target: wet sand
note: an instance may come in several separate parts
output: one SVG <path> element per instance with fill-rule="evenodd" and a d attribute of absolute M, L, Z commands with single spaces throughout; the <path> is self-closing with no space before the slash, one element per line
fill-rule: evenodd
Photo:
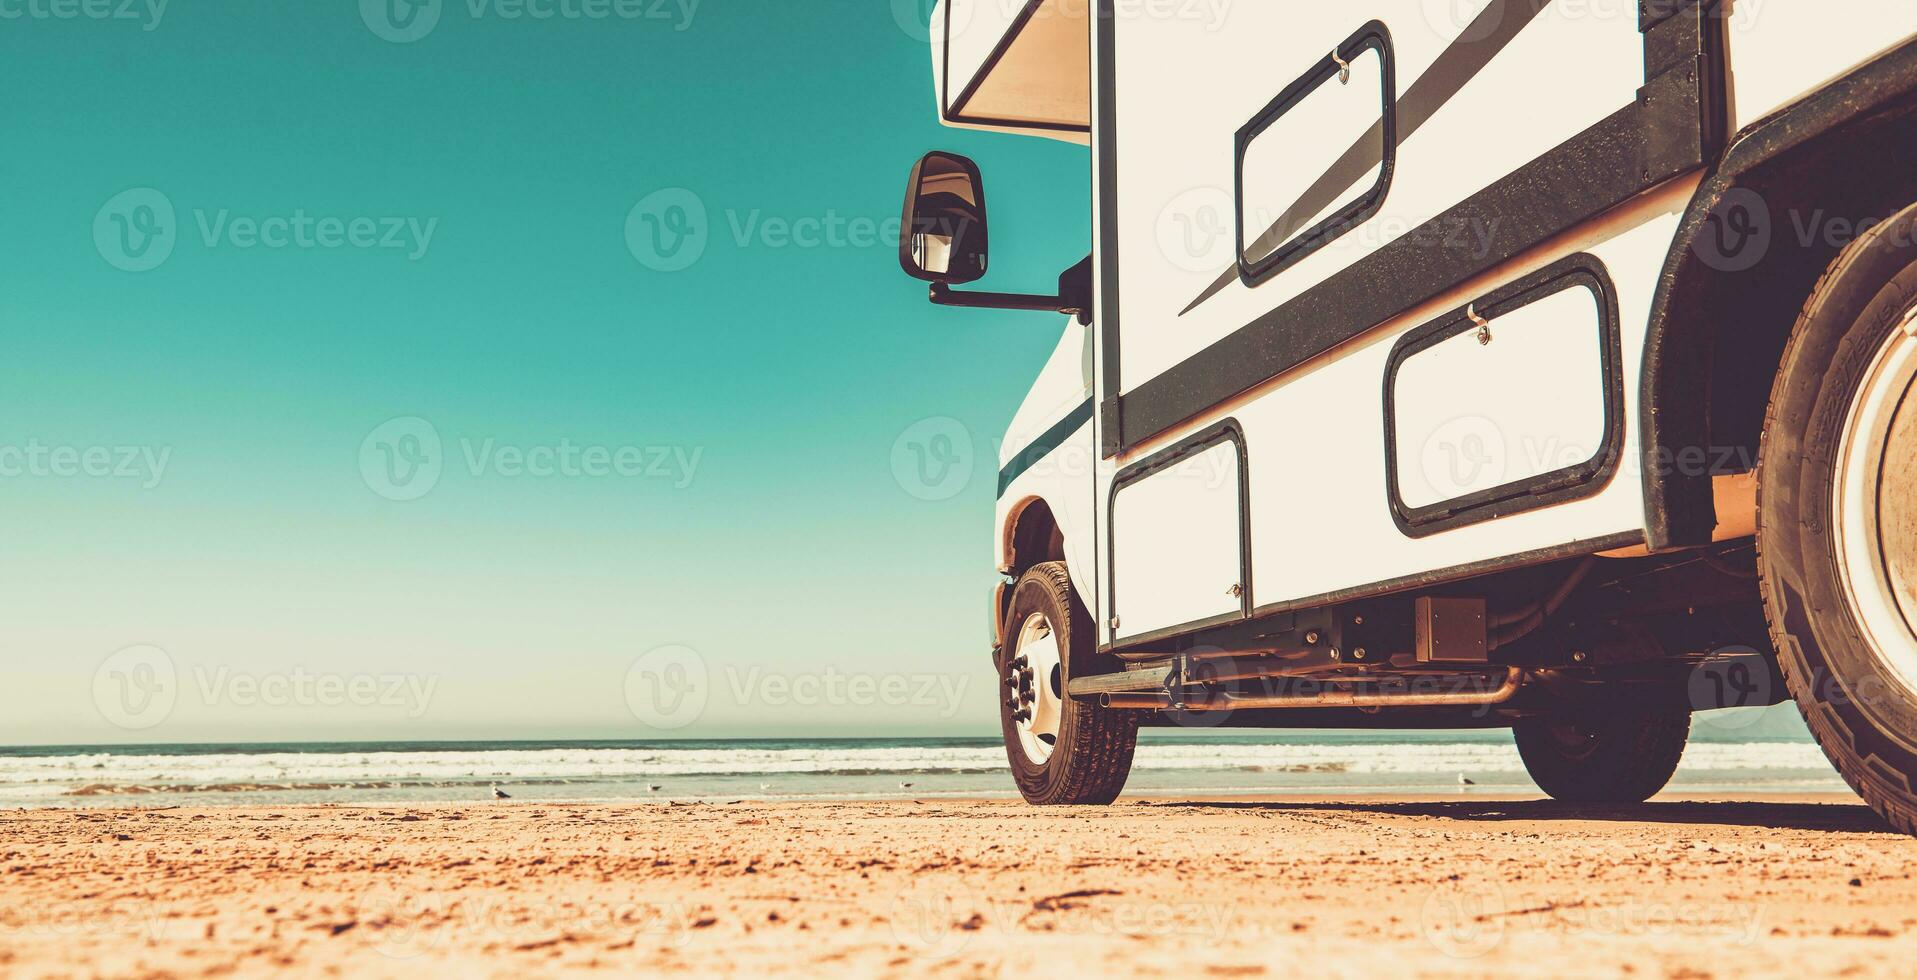
<path fill-rule="evenodd" d="M 1168 976 L 1586 976 L 1909 975 L 1917 956 L 1917 841 L 1892 833 L 1851 797 L 1675 800 L 1615 810 L 1460 796 L 1440 799 L 1129 801 L 1111 808 L 1039 810 L 1004 802 L 530 804 L 0 812 L 0 975 L 135 975 L 512 976 L 599 972 L 942 976 L 1152 974 Z"/>

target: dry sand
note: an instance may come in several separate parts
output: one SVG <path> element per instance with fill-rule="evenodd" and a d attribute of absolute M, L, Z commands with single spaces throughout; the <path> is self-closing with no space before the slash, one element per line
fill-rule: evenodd
<path fill-rule="evenodd" d="M 1008 802 L 917 802 L 564 805 L 509 803 L 422 806 L 9 812 L 0 815 L 0 975 L 149 976 L 283 972 L 342 976 L 539 975 L 590 971 L 828 975 L 1577 976 L 1911 975 L 1917 965 L 1917 842 L 1891 833 L 1853 799 L 1677 801 L 1615 811 L 1462 797 L 1443 800 L 1126 802 L 1112 808 L 1039 810 Z"/>

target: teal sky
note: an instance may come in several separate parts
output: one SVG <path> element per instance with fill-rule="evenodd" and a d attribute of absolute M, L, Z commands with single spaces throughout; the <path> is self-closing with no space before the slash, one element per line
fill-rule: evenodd
<path fill-rule="evenodd" d="M 995 443 L 1060 330 L 1047 315 L 933 310 L 874 231 L 897 216 L 909 164 L 932 147 L 972 154 L 983 166 L 993 210 L 993 288 L 1042 290 L 1089 249 L 1087 151 L 1060 142 L 946 130 L 936 124 L 929 51 L 888 4 L 706 0 L 691 6 L 640 4 L 671 19 L 508 19 L 514 0 L 448 0 L 424 37 L 398 44 L 375 32 L 356 1 L 173 0 L 155 20 L 0 18 L 0 133 L 1 363 L 0 562 L 0 743 L 995 733 L 996 716 L 985 652 Z M 977 465 L 956 496 L 928 501 L 894 476 L 894 444 L 915 423 L 953 417 Z M 655 728 L 626 695 L 635 659 L 663 646 L 690 648 L 707 673 L 704 709 Z M 439 479 L 414 500 L 383 497 L 377 473 L 402 441 L 369 436 L 389 420 L 418 417 L 441 439 Z M 636 452 L 650 474 L 514 476 L 509 454 L 472 468 L 469 454 L 564 445 Z M 408 678 L 421 703 L 250 695 L 232 678 Z M 150 645 L 163 651 L 175 685 L 170 709 L 127 726 L 103 700 Z M 672 272 L 644 245 L 653 226 L 628 214 L 644 200 L 703 208 L 655 215 L 705 241 L 696 262 Z M 121 228 L 152 229 L 137 207 L 160 200 L 174 211 L 171 252 L 130 256 Z M 254 243 L 245 228 L 305 217 L 312 235 L 279 249 Z M 398 249 L 341 242 L 354 218 L 395 229 Z M 543 9 L 582 10 L 580 0 L 534 0 Z"/>

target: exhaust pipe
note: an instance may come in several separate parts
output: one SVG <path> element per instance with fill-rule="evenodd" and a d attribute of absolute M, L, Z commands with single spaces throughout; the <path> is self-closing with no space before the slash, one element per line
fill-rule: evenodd
<path fill-rule="evenodd" d="M 1197 694 L 1183 702 L 1182 711 L 1227 711 L 1247 709 L 1333 707 L 1479 707 L 1503 704 L 1515 695 L 1521 685 L 1522 671 L 1511 666 L 1499 687 L 1484 691 L 1461 691 L 1392 693 L 1379 691 L 1321 690 L 1311 694 L 1293 695 L 1239 695 L 1226 692 Z M 1109 693 L 1100 696 L 1101 706 L 1118 709 L 1162 710 L 1174 707 L 1170 694 Z"/>

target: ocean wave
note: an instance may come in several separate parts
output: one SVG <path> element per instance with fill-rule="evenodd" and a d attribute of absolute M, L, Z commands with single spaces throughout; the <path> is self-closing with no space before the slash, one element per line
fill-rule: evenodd
<path fill-rule="evenodd" d="M 928 745 L 894 746 L 567 748 L 368 752 L 286 752 L 159 755 L 99 753 L 40 757 L 0 757 L 0 797 L 127 795 L 161 793 L 464 787 L 496 780 L 521 786 L 765 776 L 852 777 L 991 774 L 1005 769 L 1004 750 L 994 745 Z M 1510 742 L 1163 743 L 1146 741 L 1138 747 L 1135 768 L 1142 772 L 1227 772 L 1429 776 L 1457 773 L 1522 775 L 1523 763 Z M 1827 770 L 1828 764 L 1814 744 L 1793 742 L 1693 743 L 1683 761 L 1687 773 Z"/>

